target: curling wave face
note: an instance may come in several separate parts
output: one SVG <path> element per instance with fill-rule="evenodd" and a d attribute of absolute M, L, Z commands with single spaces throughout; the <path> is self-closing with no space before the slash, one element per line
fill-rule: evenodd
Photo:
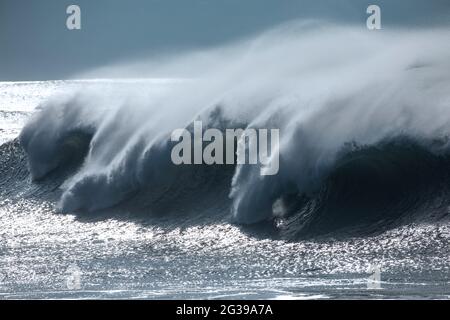
<path fill-rule="evenodd" d="M 179 80 L 156 80 L 125 83 L 90 83 L 84 88 L 56 95 L 44 102 L 21 132 L 20 143 L 26 152 L 32 177 L 37 181 L 75 161 L 81 165 L 63 181 L 59 207 L 62 212 L 94 211 L 127 203 L 145 208 L 164 198 L 167 203 L 176 202 L 182 207 L 182 195 L 190 193 L 191 202 L 206 195 L 211 179 L 231 200 L 219 199 L 228 205 L 233 220 L 242 224 L 252 224 L 264 221 L 277 221 L 277 227 L 290 236 L 327 233 L 342 228 L 375 227 L 414 216 L 446 218 L 448 205 L 450 110 L 450 34 L 448 30 L 371 32 L 348 27 L 319 27 L 307 24 L 289 24 L 255 38 L 225 47 L 184 56 L 155 64 L 149 61 L 138 66 L 144 65 L 155 74 L 176 74 Z M 175 166 L 170 159 L 171 148 L 170 133 L 177 128 L 192 130 L 192 122 L 199 119 L 209 128 L 280 128 L 280 169 L 276 176 L 261 176 L 259 165 L 213 166 Z M 132 74 L 134 66 L 110 68 Z"/>

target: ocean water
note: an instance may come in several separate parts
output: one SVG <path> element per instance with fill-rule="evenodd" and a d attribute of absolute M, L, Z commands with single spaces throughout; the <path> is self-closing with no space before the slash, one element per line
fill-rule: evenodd
<path fill-rule="evenodd" d="M 169 78 L 12 82 L 0 82 L 0 297 L 4 299 L 88 299 L 92 298 L 181 299 L 406 299 L 448 299 L 450 295 L 450 91 L 448 30 L 384 32 L 369 38 L 363 31 L 345 28 L 318 30 L 291 28 L 273 31 L 257 39 L 202 53 L 144 66 L 161 74 L 172 74 L 183 66 L 184 74 Z M 190 131 L 194 120 L 201 120 L 206 128 L 280 128 L 280 169 L 277 175 L 260 176 L 260 165 L 174 165 L 170 160 L 172 129 L 185 128 Z M 114 74 L 127 74 L 128 66 L 112 67 Z"/>
<path fill-rule="evenodd" d="M 62 214 L 56 209 L 61 181 L 56 178 L 37 182 L 32 181 L 27 168 L 26 155 L 15 138 L 36 107 L 51 95 L 69 88 L 93 84 L 80 82 L 49 82 L 0 83 L 2 124 L 0 204 L 0 276 L 0 296 L 5 299 L 91 298 L 186 299 L 322 299 L 347 298 L 449 298 L 449 249 L 450 229 L 447 221 L 406 223 L 381 232 L 370 232 L 364 235 L 333 235 L 294 240 L 282 238 L 266 228 L 243 227 L 231 221 L 225 213 L 227 202 L 197 203 L 191 207 L 168 208 L 168 214 L 134 213 L 126 209 L 105 209 L 94 214 Z M 380 267 L 379 287 L 370 286 L 371 265 Z M 79 272 L 79 282 L 73 282 L 73 270 Z M 214 190 L 214 194 L 219 198 L 220 190 Z"/>

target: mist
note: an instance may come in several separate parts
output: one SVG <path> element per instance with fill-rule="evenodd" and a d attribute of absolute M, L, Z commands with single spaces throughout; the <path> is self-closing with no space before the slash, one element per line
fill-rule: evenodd
<path fill-rule="evenodd" d="M 88 137 L 88 151 L 81 168 L 64 183 L 59 209 L 64 212 L 80 210 L 93 211 L 117 205 L 142 189 L 159 190 L 183 187 L 178 179 L 183 169 L 170 163 L 170 135 L 176 128 L 190 128 L 194 120 L 201 120 L 205 126 L 213 128 L 280 128 L 279 173 L 273 176 L 260 176 L 260 165 L 237 165 L 229 185 L 232 217 L 239 223 L 254 223 L 272 217 L 273 205 L 293 184 L 297 192 L 313 192 L 332 168 L 338 154 L 346 144 L 373 145 L 383 140 L 405 135 L 412 137 L 434 152 L 447 152 L 448 145 L 441 145 L 438 150 L 428 142 L 433 139 L 448 137 L 450 129 L 450 31 L 446 29 L 392 29 L 374 32 L 357 27 L 311 22 L 288 23 L 253 37 L 210 49 L 110 65 L 74 75 L 74 78 L 107 78 L 116 80 L 98 81 L 53 97 L 44 103 L 21 132 L 20 141 L 28 155 L 31 173 L 36 180 L 44 177 L 62 163 L 70 138 L 81 133 Z"/>

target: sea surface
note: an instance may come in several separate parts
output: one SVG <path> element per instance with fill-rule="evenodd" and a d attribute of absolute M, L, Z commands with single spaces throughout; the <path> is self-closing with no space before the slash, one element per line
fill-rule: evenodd
<path fill-rule="evenodd" d="M 421 180 L 427 188 L 404 188 L 400 200 L 375 192 L 379 202 L 370 197 L 383 181 L 370 184 L 371 192 L 364 190 L 364 183 L 355 190 L 346 187 L 347 181 L 341 175 L 354 178 L 366 170 L 364 164 L 341 171 L 335 169 L 328 191 L 337 197 L 320 198 L 320 209 L 311 209 L 312 204 L 298 195 L 295 201 L 287 196 L 282 201 L 285 206 L 297 206 L 295 214 L 256 224 L 239 223 L 229 211 L 234 206 L 228 194 L 234 169 L 208 169 L 204 172 L 184 173 L 175 180 L 176 188 L 169 184 L 157 186 L 143 194 L 122 196 L 122 180 L 114 185 L 116 171 L 111 170 L 109 184 L 89 186 L 93 170 L 100 173 L 102 166 L 80 170 L 79 164 L 62 168 L 60 164 L 71 160 L 66 158 L 48 170 L 36 164 L 48 163 L 46 158 L 40 160 L 38 151 L 56 158 L 58 152 L 50 148 L 64 128 L 80 120 L 81 115 L 63 121 L 69 112 L 83 105 L 83 98 L 73 98 L 73 92 L 85 92 L 99 86 L 111 88 L 133 86 L 144 86 L 159 98 L 166 86 L 181 86 L 180 82 L 165 80 L 96 80 L 80 81 L 0 82 L 0 299 L 299 299 L 450 299 L 450 201 L 443 185 L 448 181 L 437 179 Z M 444 158 L 438 161 L 402 140 L 393 147 L 403 152 L 380 148 L 399 161 L 413 154 L 429 164 L 425 169 L 428 176 L 448 165 Z M 90 118 L 89 112 L 108 104 L 102 102 L 85 107 L 83 117 L 93 120 L 85 130 L 114 124 L 114 118 L 105 123 L 96 115 Z M 24 125 L 38 113 L 43 114 L 32 121 L 36 124 L 53 121 L 41 127 L 31 126 L 24 137 L 17 139 Z M 47 109 L 59 103 L 67 105 L 65 111 L 52 117 Z M 35 180 L 30 173 L 30 154 L 36 171 L 47 173 Z M 358 193 L 365 198 L 354 207 L 347 204 L 358 198 Z M 395 176 L 400 167 L 392 166 L 385 174 Z M 56 123 L 61 126 L 50 135 L 43 134 Z M 109 139 L 118 139 L 116 144 L 125 146 L 126 142 L 113 134 Z M 355 218 L 369 214 L 373 217 L 367 221 Z M 90 148 L 105 141 L 91 140 Z M 120 201 L 111 203 L 103 199 L 118 198 L 120 194 Z M 401 176 L 404 183 L 418 185 L 416 180 L 407 181 Z M 307 218 L 316 214 L 322 217 L 302 222 Z M 389 185 L 403 186 L 395 178 Z M 42 132 L 30 139 L 29 132 Z M 357 224 L 348 223 L 353 219 L 359 220 Z M 402 142 L 410 147 L 402 150 Z M 376 206 L 377 214 L 369 213 Z M 22 148 L 25 140 L 29 149 Z M 165 201 L 168 193 L 175 194 Z M 101 153 L 115 150 L 101 149 Z M 51 98 L 63 95 L 69 98 Z"/>

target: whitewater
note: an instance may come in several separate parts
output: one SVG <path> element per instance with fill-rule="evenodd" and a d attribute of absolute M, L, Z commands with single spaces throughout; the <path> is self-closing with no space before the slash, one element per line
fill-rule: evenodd
<path fill-rule="evenodd" d="M 367 34 L 367 30 L 342 26 L 319 26 L 314 23 L 289 23 L 254 37 L 207 50 L 104 67 L 74 76 L 90 80 L 0 82 L 0 253 L 0 298 L 269 298 L 449 298 L 450 183 L 450 31 L 442 29 L 414 30 L 393 30 Z M 175 165 L 170 157 L 174 143 L 170 138 L 174 129 L 185 128 L 192 132 L 194 121 L 202 121 L 204 129 L 266 128 L 280 129 L 279 173 L 264 177 L 260 165 Z M 374 265 L 381 267 L 381 289 L 368 289 L 369 268 Z M 80 289 L 67 288 L 67 278 L 74 265 L 81 271 Z"/>

